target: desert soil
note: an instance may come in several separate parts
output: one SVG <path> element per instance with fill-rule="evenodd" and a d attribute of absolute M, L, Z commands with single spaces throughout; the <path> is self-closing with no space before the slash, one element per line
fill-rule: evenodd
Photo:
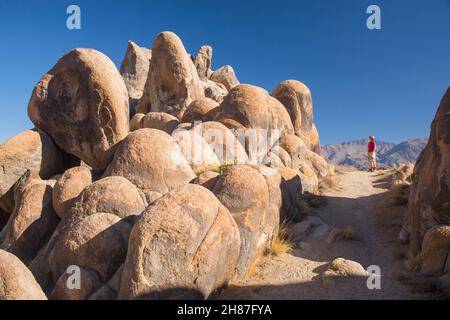
<path fill-rule="evenodd" d="M 398 281 L 396 276 L 405 260 L 406 246 L 399 243 L 398 236 L 405 208 L 400 206 L 391 206 L 390 201 L 390 194 L 388 189 L 389 179 L 385 174 L 357 171 L 342 173 L 336 177 L 337 187 L 323 191 L 323 205 L 309 210 L 311 215 L 318 217 L 331 227 L 352 228 L 355 236 L 350 240 L 340 240 L 330 243 L 326 242 L 326 237 L 306 237 L 301 248 L 296 247 L 291 253 L 264 257 L 251 276 L 242 281 L 233 283 L 218 296 L 222 299 L 416 299 L 427 299 L 424 294 Z M 336 257 L 341 257 L 359 262 L 365 268 L 375 264 L 381 268 L 381 289 L 368 290 L 365 278 L 357 279 L 345 278 L 333 284 L 324 283 L 320 274 L 324 271 L 328 263 Z"/>

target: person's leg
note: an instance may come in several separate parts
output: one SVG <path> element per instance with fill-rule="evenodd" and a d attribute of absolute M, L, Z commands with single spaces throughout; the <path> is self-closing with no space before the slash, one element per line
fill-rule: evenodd
<path fill-rule="evenodd" d="M 373 162 L 374 160 L 373 155 L 374 154 L 370 153 L 368 154 L 368 158 L 370 166 L 369 171 L 373 171 L 374 167 L 374 162 Z"/>

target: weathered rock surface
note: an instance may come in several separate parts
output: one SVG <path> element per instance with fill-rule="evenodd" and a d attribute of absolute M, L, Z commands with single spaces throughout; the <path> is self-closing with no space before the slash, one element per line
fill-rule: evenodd
<path fill-rule="evenodd" d="M 61 149 L 80 158 L 94 169 L 104 169 L 112 159 L 114 152 L 114 146 L 126 136 L 129 130 L 129 110 L 127 89 L 121 76 L 114 64 L 107 56 L 93 49 L 74 49 L 62 57 L 54 67 L 39 81 L 34 90 L 28 106 L 28 115 L 35 126 L 47 132 Z"/>
<path fill-rule="evenodd" d="M 79 166 L 66 170 L 61 177 L 59 177 L 53 189 L 52 196 L 52 201 L 53 207 L 57 215 L 61 218 L 63 218 L 64 214 L 69 210 L 80 193 L 88 186 L 92 183 L 92 175 L 90 170 L 85 167 Z"/>
<path fill-rule="evenodd" d="M 244 164 L 249 162 L 248 156 L 243 146 L 229 129 L 219 122 L 209 121 L 197 125 L 190 130 L 203 137 L 205 141 L 209 144 L 219 160 L 221 164 Z"/>
<path fill-rule="evenodd" d="M 130 238 L 127 257 L 123 269 L 118 297 L 120 299 L 200 299 L 207 298 L 213 290 L 224 285 L 233 278 L 239 254 L 240 241 L 239 230 L 229 212 L 216 198 L 211 192 L 200 186 L 191 184 L 169 193 L 157 201 L 142 214 L 134 226 Z"/>
<path fill-rule="evenodd" d="M 448 88 L 441 102 L 431 126 L 431 131 L 428 143 L 416 163 L 413 176 L 413 181 L 411 186 L 407 212 L 403 228 L 403 234 L 410 234 L 410 246 L 409 248 L 410 256 L 415 257 L 419 253 L 423 238 L 428 229 L 436 225 L 450 225 L 450 174 L 449 170 L 450 166 L 450 88 Z"/>
<path fill-rule="evenodd" d="M 275 89 L 271 95 L 281 102 L 289 113 L 291 119 L 295 130 L 295 134 L 301 138 L 309 149 L 315 152 L 320 150 L 319 139 L 317 131 L 314 125 L 311 93 L 308 87 L 302 83 L 296 80 L 288 80 L 280 83 Z"/>
<path fill-rule="evenodd" d="M 97 273 L 88 269 L 80 267 L 79 278 L 80 288 L 72 288 L 67 285 L 72 283 L 70 278 L 74 276 L 70 273 L 63 273 L 60 277 L 56 283 L 55 288 L 49 296 L 49 300 L 85 300 L 89 298 L 93 293 L 103 285 Z"/>
<path fill-rule="evenodd" d="M 140 113 L 157 112 L 167 112 L 181 119 L 185 110 L 190 103 L 195 100 L 204 97 L 203 87 L 194 64 L 187 53 L 181 41 L 178 36 L 171 32 L 162 32 L 156 38 L 152 47 L 152 58 L 147 81 L 145 86 L 143 95 L 140 101 L 138 109 Z"/>
<path fill-rule="evenodd" d="M 312 166 L 312 168 L 320 179 L 328 175 L 330 171 L 328 164 L 325 159 L 318 154 L 308 149 L 306 152 L 309 160 Z"/>
<path fill-rule="evenodd" d="M 46 292 L 51 292 L 57 280 L 66 272 L 68 267 L 73 265 L 85 268 L 97 273 L 100 279 L 104 284 L 108 281 L 123 262 L 126 255 L 129 234 L 136 215 L 140 214 L 145 208 L 145 203 L 138 189 L 124 177 L 108 177 L 95 182 L 83 190 L 73 207 L 67 212 L 49 241 L 32 262 L 30 268 Z"/>
<path fill-rule="evenodd" d="M 222 123 L 229 128 L 238 129 L 242 128 L 253 129 L 278 129 L 281 135 L 293 133 L 293 126 L 288 113 L 284 107 L 279 101 L 272 97 L 263 89 L 252 85 L 242 84 L 233 88 L 225 98 L 215 119 L 217 121 Z"/>
<path fill-rule="evenodd" d="M 134 131 L 143 128 L 142 120 L 145 116 L 145 114 L 141 113 L 136 113 L 131 119 L 129 124 L 130 128 L 130 131 Z"/>
<path fill-rule="evenodd" d="M 322 275 L 324 277 L 330 276 L 335 277 L 367 277 L 368 273 L 360 263 L 351 260 L 347 260 L 343 258 L 337 258 L 331 261 L 326 270 Z"/>
<path fill-rule="evenodd" d="M 192 183 L 198 184 L 206 188 L 211 191 L 213 190 L 219 178 L 220 174 L 216 172 L 212 171 L 207 171 L 198 175 L 196 179 Z"/>
<path fill-rule="evenodd" d="M 309 138 L 310 150 L 314 152 L 319 155 L 321 155 L 321 148 L 319 134 L 315 124 L 313 124 L 310 131 L 309 136 Z"/>
<path fill-rule="evenodd" d="M 263 164 L 268 167 L 276 169 L 281 167 L 285 166 L 283 162 L 277 154 L 276 152 L 269 151 L 264 158 L 262 164 Z"/>
<path fill-rule="evenodd" d="M 200 80 L 204 81 L 209 79 L 212 73 L 211 67 L 212 63 L 212 56 L 213 50 L 211 46 L 205 45 L 200 48 L 194 60 L 194 64 L 197 70 Z"/>
<path fill-rule="evenodd" d="M 123 269 L 123 264 L 116 272 L 114 275 L 107 284 L 104 284 L 95 291 L 89 298 L 89 300 L 116 300 L 118 291 L 119 289 L 122 271 Z"/>
<path fill-rule="evenodd" d="M 281 186 L 282 182 L 280 173 L 276 169 L 270 168 L 264 165 L 260 164 L 250 166 L 255 169 L 262 175 L 266 182 L 268 188 L 269 194 L 269 200 L 267 208 L 264 219 L 264 227 L 263 231 L 268 237 L 267 249 L 272 241 L 277 235 L 279 230 L 280 220 L 280 212 L 282 205 L 282 191 Z"/>
<path fill-rule="evenodd" d="M 38 177 L 37 174 L 29 171 L 17 182 L 14 190 L 15 208 L 3 230 L 0 233 L 0 248 L 13 254 L 26 264 L 30 262 L 41 248 L 46 244 L 59 223 L 59 219 L 52 207 L 52 187 Z"/>
<path fill-rule="evenodd" d="M 120 72 L 127 88 L 130 99 L 141 99 L 147 78 L 151 60 L 152 54 L 151 50 L 138 45 L 132 41 L 129 41 L 126 53 L 120 68 Z"/>
<path fill-rule="evenodd" d="M 217 197 L 233 216 L 239 226 L 242 242 L 237 268 L 239 276 L 243 277 L 257 261 L 268 247 L 273 236 L 272 213 L 273 213 L 270 201 L 271 196 L 268 185 L 264 177 L 257 170 L 245 165 L 236 165 L 225 171 L 220 177 L 213 191 Z M 278 227 L 279 216 L 276 224 Z"/>
<path fill-rule="evenodd" d="M 1 232 L 3 228 L 6 224 L 8 220 L 10 215 L 2 210 L 0 208 L 0 232 Z"/>
<path fill-rule="evenodd" d="M 0 208 L 8 213 L 12 213 L 14 209 L 14 203 L 13 186 L 23 175 L 28 170 L 39 174 L 41 178 L 48 179 L 56 174 L 64 172 L 65 169 L 77 163 L 73 158 L 62 151 L 57 147 L 49 136 L 40 130 L 28 130 L 17 135 L 11 138 L 0 145 Z"/>
<path fill-rule="evenodd" d="M 317 174 L 314 170 L 313 164 L 309 158 L 312 152 L 308 149 L 302 140 L 298 136 L 294 135 L 286 135 L 281 138 L 280 142 L 280 146 L 289 154 L 291 161 L 291 168 L 297 171 L 301 177 L 303 190 L 304 191 L 312 192 L 317 191 L 318 185 L 318 178 Z"/>
<path fill-rule="evenodd" d="M 282 192 L 282 206 L 280 216 L 280 221 L 289 220 L 298 221 L 302 219 L 302 213 L 299 207 L 299 204 L 301 200 L 302 191 L 302 182 L 301 178 L 298 173 L 294 170 L 286 167 L 282 167 L 277 170 L 281 176 L 281 183 L 280 187 Z"/>
<path fill-rule="evenodd" d="M 283 163 L 285 167 L 291 168 L 292 166 L 292 160 L 288 152 L 283 148 L 279 146 L 278 147 L 277 152 L 278 150 L 278 156 Z"/>
<path fill-rule="evenodd" d="M 119 147 L 112 162 L 105 172 L 104 176 L 122 176 L 128 179 L 139 188 L 164 194 L 172 190 L 180 187 L 194 179 L 195 175 L 173 138 L 166 133 L 162 131 L 154 129 L 140 129 L 129 134 Z"/>
<path fill-rule="evenodd" d="M 228 93 L 228 91 L 223 84 L 209 80 L 205 80 L 207 81 L 202 81 L 202 84 L 204 92 L 205 97 L 209 98 L 215 101 L 220 104 L 221 103 L 222 103 L 225 97 Z"/>
<path fill-rule="evenodd" d="M 437 276 L 444 274 L 450 274 L 450 260 L 449 256 L 450 248 L 450 226 L 446 225 L 438 225 L 428 230 L 425 235 L 423 241 L 421 255 L 421 272 L 425 274 Z"/>
<path fill-rule="evenodd" d="M 194 172 L 199 172 L 207 170 L 212 167 L 219 167 L 221 163 L 211 147 L 203 138 L 202 136 L 193 131 L 189 130 L 181 130 L 173 133 L 173 138 L 178 145 L 184 157 L 192 168 Z"/>
<path fill-rule="evenodd" d="M 33 275 L 21 261 L 15 256 L 3 250 L 0 250 L 0 300 L 47 300 L 45 295 L 33 276 Z"/>
<path fill-rule="evenodd" d="M 167 113 L 161 112 L 149 112 L 141 119 L 142 128 L 148 128 L 157 129 L 165 132 L 171 134 L 180 123 L 177 118 Z"/>
<path fill-rule="evenodd" d="M 213 110 L 219 106 L 217 102 L 209 98 L 202 98 L 192 102 L 188 107 L 186 111 L 183 116 L 182 123 L 191 123 L 195 121 L 211 121 L 213 117 L 211 115 L 213 114 Z"/>
<path fill-rule="evenodd" d="M 232 89 L 236 86 L 240 84 L 240 83 L 235 74 L 234 70 L 231 66 L 227 65 L 226 65 L 213 72 L 210 78 L 213 81 L 223 84 L 228 91 Z"/>

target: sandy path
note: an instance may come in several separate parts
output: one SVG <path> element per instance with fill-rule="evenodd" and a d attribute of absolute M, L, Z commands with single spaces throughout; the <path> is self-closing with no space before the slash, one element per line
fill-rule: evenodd
<path fill-rule="evenodd" d="M 221 298 L 232 299 L 416 299 L 427 298 L 416 293 L 412 293 L 410 288 L 403 285 L 396 280 L 395 273 L 402 261 L 402 255 L 405 250 L 397 241 L 397 235 L 400 227 L 404 208 L 389 206 L 389 196 L 378 174 L 363 172 L 348 172 L 337 177 L 340 190 L 325 191 L 326 205 L 312 210 L 311 214 L 320 218 L 331 227 L 351 227 L 355 233 L 355 240 L 341 240 L 329 244 L 321 238 L 308 237 L 304 242 L 308 243 L 306 249 L 296 249 L 290 254 L 264 258 L 255 273 L 245 281 L 233 284 L 220 295 Z M 371 265 L 377 265 L 382 269 L 381 290 L 368 290 L 365 279 L 350 280 L 336 285 L 324 285 L 319 275 L 330 261 L 337 257 L 342 257 L 360 262 L 365 268 Z"/>

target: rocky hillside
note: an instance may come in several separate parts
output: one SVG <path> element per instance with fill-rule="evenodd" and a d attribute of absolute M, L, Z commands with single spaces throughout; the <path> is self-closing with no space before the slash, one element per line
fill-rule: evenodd
<path fill-rule="evenodd" d="M 0 299 L 203 299 L 233 279 L 245 278 L 249 271 L 270 248 L 277 236 L 281 220 L 301 220 L 300 200 L 304 191 L 317 192 L 320 180 L 329 174 L 328 164 L 318 153 L 320 149 L 319 135 L 314 124 L 311 93 L 303 83 L 293 80 L 281 82 L 271 94 L 259 87 L 240 83 L 232 67 L 225 66 L 215 71 L 211 70 L 212 48 L 204 45 L 192 59 L 179 37 L 170 31 L 158 34 L 150 51 L 130 42 L 120 71 L 106 55 L 94 49 L 74 49 L 62 57 L 38 82 L 29 101 L 28 114 L 35 127 L 7 140 L 0 148 L 0 282 L 5 290 L 0 290 Z"/>
<path fill-rule="evenodd" d="M 380 166 L 391 167 L 397 166 L 401 164 L 415 163 L 417 159 L 427 143 L 427 139 L 412 139 L 398 144 L 382 142 L 377 142 L 378 154 L 378 163 Z M 335 164 L 353 166 L 361 169 L 367 167 L 367 140 L 354 140 L 356 141 L 345 142 L 340 144 L 326 145 L 321 147 L 322 156 L 329 161 Z"/>

